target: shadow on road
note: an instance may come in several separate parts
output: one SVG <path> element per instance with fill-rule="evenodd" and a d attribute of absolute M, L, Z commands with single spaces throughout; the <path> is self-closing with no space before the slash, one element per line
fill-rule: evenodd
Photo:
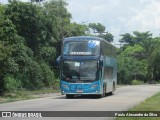
<path fill-rule="evenodd" d="M 106 96 L 101 98 L 97 96 L 93 95 L 74 95 L 74 97 L 72 98 L 68 98 L 71 99 L 104 99 L 102 98 L 113 96 L 111 95 L 106 95 Z M 61 96 L 58 96 L 54 98 L 50 98 L 53 99 L 67 99 L 65 95 Z"/>

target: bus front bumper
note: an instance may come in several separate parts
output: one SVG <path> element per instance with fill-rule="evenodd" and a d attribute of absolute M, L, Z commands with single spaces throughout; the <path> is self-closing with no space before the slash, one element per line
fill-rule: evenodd
<path fill-rule="evenodd" d="M 101 86 L 100 80 L 95 81 L 91 83 L 69 83 L 65 81 L 61 80 L 60 86 L 61 90 L 61 94 L 63 95 L 68 94 L 73 94 L 86 95 L 84 94 L 89 95 L 87 94 L 93 95 L 91 94 L 95 95 L 103 93 L 102 92 L 100 85 Z"/>

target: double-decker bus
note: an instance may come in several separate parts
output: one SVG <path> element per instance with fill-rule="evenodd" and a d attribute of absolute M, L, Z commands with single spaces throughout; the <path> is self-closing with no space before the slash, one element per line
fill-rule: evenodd
<path fill-rule="evenodd" d="M 59 57 L 60 79 L 60 85 L 61 93 L 62 95 L 66 95 L 66 98 L 73 98 L 75 94 L 76 95 L 95 95 L 98 97 L 103 97 L 108 93 L 113 94 L 115 90 L 117 83 L 117 75 L 116 54 L 116 48 L 112 44 L 101 38 L 88 36 L 77 36 L 75 37 L 70 37 L 66 38 L 63 40 L 61 57 Z"/>

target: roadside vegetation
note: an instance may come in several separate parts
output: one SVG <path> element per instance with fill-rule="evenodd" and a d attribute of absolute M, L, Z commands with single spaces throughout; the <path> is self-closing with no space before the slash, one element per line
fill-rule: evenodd
<path fill-rule="evenodd" d="M 124 44 L 121 48 L 118 55 L 118 83 L 127 84 L 134 84 L 153 83 L 158 83 L 160 79 L 160 66 L 158 65 L 158 61 L 160 61 L 160 38 L 158 37 L 153 38 L 151 33 L 149 31 L 147 32 L 139 33 L 141 32 L 134 31 L 133 34 L 126 33 L 121 35 L 122 37 L 120 41 L 123 45 Z"/>
<path fill-rule="evenodd" d="M 19 90 L 16 90 L 8 92 L 7 91 L 4 95 L 0 96 L 0 105 L 1 103 L 12 102 L 22 100 L 32 99 L 46 97 L 52 96 L 54 93 L 58 93 L 60 92 L 59 89 L 51 89 L 45 88 L 47 89 L 35 90 L 30 91 L 32 90 L 21 90 L 23 89 Z"/>
<path fill-rule="evenodd" d="M 155 95 L 149 98 L 142 102 L 138 105 L 137 105 L 128 111 L 128 112 L 133 111 L 150 111 L 152 114 L 152 111 L 159 111 L 160 109 L 160 92 Z M 159 117 L 117 117 L 116 120 L 159 120 Z"/>
<path fill-rule="evenodd" d="M 87 36 L 85 35 L 102 37 L 109 42 L 114 42 L 114 36 L 110 33 L 104 33 L 106 29 L 101 23 L 90 23 L 86 24 L 82 22 L 82 23 L 71 22 L 72 16 L 67 9 L 67 4 L 65 0 L 53 0 L 41 2 L 37 0 L 32 0 L 32 2 L 23 2 L 16 0 L 9 0 L 8 4 L 0 4 L 0 72 L 0 96 L 5 96 L 9 93 L 13 93 L 14 90 L 17 95 L 21 91 L 25 90 L 27 91 L 31 91 L 49 89 L 54 90 L 58 88 L 59 84 L 59 71 L 56 66 L 56 58 L 60 55 L 61 49 L 61 41 L 64 37 L 75 36 Z M 160 68 L 159 64 L 160 58 L 160 37 L 152 37 L 152 35 L 149 31 L 143 32 L 134 31 L 133 34 L 128 33 L 122 34 L 120 40 L 121 44 L 125 44 L 121 48 L 117 48 L 118 72 L 118 84 L 132 84 L 134 85 L 148 83 L 158 83 L 160 79 Z M 93 35 L 93 31 L 94 32 L 98 33 Z"/>
<path fill-rule="evenodd" d="M 18 90 L 40 90 L 45 88 L 52 89 L 56 89 L 59 85 L 59 79 L 58 81 L 59 71 L 56 65 L 56 58 L 60 55 L 61 49 L 61 40 L 65 37 L 74 36 L 91 35 L 89 29 L 89 28 L 100 33 L 105 31 L 105 27 L 99 23 L 91 23 L 87 25 L 83 24 L 73 23 L 71 21 L 71 15 L 66 8 L 67 4 L 64 0 L 52 0 L 44 2 L 41 2 L 34 0 L 30 2 L 23 2 L 16 0 L 9 0 L 8 4 L 0 4 L 0 67 L 0 96 L 10 92 Z M 108 41 L 111 42 L 113 41 L 113 35 L 108 33 L 100 36 L 103 37 Z"/>

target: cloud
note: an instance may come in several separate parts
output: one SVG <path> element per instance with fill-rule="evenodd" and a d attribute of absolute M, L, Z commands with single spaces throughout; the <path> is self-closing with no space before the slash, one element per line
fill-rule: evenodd
<path fill-rule="evenodd" d="M 73 22 L 82 23 L 90 23 L 95 22 L 93 23 L 98 23 L 98 22 L 106 26 L 106 31 L 108 31 L 114 35 L 115 39 L 115 41 L 119 41 L 117 40 L 120 39 L 119 35 L 121 34 L 128 33 L 126 32 L 131 33 L 134 31 L 142 31 L 140 32 L 150 31 L 155 36 L 159 35 L 160 27 L 160 0 L 66 0 L 66 2 L 70 4 L 67 7 L 69 11 L 72 15 L 72 20 Z M 2 3 L 6 3 L 8 1 L 6 0 L 1 0 Z M 30 1 L 28 0 L 20 0 L 23 1 Z"/>
<path fill-rule="evenodd" d="M 154 28 L 160 29 L 160 26 L 158 26 L 160 23 L 159 24 L 160 13 L 160 9 L 159 7 L 160 3 L 154 0 L 147 4 L 145 6 L 138 10 L 136 8 L 132 8 L 135 12 L 136 13 L 133 17 L 132 15 L 131 18 L 127 23 L 127 25 L 131 26 L 131 28 L 132 28 L 144 31 L 147 30 L 155 30 L 153 31 L 157 30 Z"/>
<path fill-rule="evenodd" d="M 4 4 L 8 3 L 8 0 L 1 0 L 0 3 L 4 3 Z"/>
<path fill-rule="evenodd" d="M 0 3 L 7 4 L 8 2 L 8 0 L 0 0 Z M 30 2 L 30 0 L 20 0 L 18 1 L 26 2 Z"/>
<path fill-rule="evenodd" d="M 68 9 L 71 13 L 73 18 L 72 22 L 73 21 L 80 23 L 87 21 L 90 22 L 99 22 L 106 26 L 106 30 L 111 32 L 112 33 L 118 38 L 115 39 L 118 39 L 119 34 L 123 34 L 127 32 L 131 33 L 134 31 L 142 31 L 140 32 L 148 31 L 152 31 L 150 32 L 158 36 L 158 31 L 160 31 L 160 1 L 158 0 L 82 0 L 66 0 L 69 4 Z"/>

